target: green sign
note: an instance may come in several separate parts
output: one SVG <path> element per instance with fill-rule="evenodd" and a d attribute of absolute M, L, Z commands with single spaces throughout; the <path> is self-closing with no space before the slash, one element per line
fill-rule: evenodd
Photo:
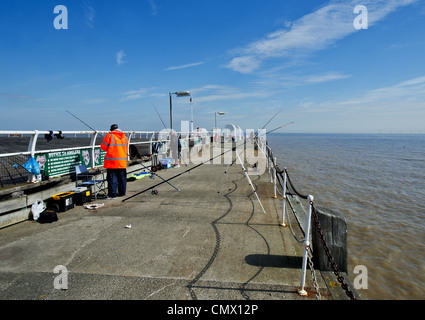
<path fill-rule="evenodd" d="M 39 164 L 41 170 L 44 170 L 44 175 L 47 177 L 51 177 L 70 173 L 75 172 L 75 166 L 83 164 L 89 168 L 97 166 L 102 166 L 103 164 L 104 157 L 106 153 L 99 148 L 94 148 L 94 166 L 92 165 L 91 148 L 87 148 L 85 149 L 73 150 L 54 152 L 39 154 L 34 157 Z"/>

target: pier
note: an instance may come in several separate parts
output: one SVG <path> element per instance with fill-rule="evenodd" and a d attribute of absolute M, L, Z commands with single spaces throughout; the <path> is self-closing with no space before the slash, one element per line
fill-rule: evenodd
<path fill-rule="evenodd" d="M 299 294 L 304 245 L 295 238 L 303 239 L 304 235 L 296 218 L 306 208 L 295 195 L 288 195 L 288 215 L 296 238 L 288 225 L 282 226 L 282 195 L 274 196 L 274 185 L 267 170 L 260 175 L 249 175 L 257 194 L 255 194 L 240 163 L 236 160 L 232 165 L 220 164 L 181 164 L 180 168 L 163 169 L 156 173 L 181 190 L 178 191 L 157 177 L 127 182 L 127 195 L 111 200 L 99 199 L 85 204 L 104 204 L 93 211 L 80 206 L 58 214 L 59 220 L 48 225 L 29 220 L 0 229 L 0 299 L 64 300 L 230 300 L 316 300 L 347 299 L 333 272 L 315 270 L 315 280 L 308 269 L 305 285 L 306 297 Z M 66 288 L 59 288 L 55 283 L 59 279 L 66 279 Z M 152 194 L 150 190 L 157 190 L 158 194 Z"/>

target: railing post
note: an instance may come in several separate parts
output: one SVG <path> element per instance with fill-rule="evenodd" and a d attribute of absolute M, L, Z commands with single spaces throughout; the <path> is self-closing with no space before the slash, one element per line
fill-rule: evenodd
<path fill-rule="evenodd" d="M 268 145 L 266 145 L 267 154 L 268 164 L 268 173 L 272 172 L 271 171 L 271 167 L 270 154 L 270 149 Z"/>
<path fill-rule="evenodd" d="M 270 172 L 270 183 L 273 183 L 273 170 L 274 168 L 272 166 L 272 161 L 270 161 L 269 174 Z"/>
<path fill-rule="evenodd" d="M 91 150 L 91 168 L 94 168 L 95 166 L 95 156 L 94 151 L 96 143 L 96 141 L 98 133 L 95 131 L 94 131 L 92 136 L 90 144 Z"/>
<path fill-rule="evenodd" d="M 130 160 L 130 144 L 133 133 L 134 133 L 136 139 L 136 135 L 134 131 L 131 132 L 129 132 L 128 141 L 127 155 L 127 159 Z"/>
<path fill-rule="evenodd" d="M 283 194 L 282 214 L 282 220 L 281 224 L 282 226 L 286 226 L 285 219 L 286 219 L 285 214 L 286 216 L 286 187 L 287 181 L 286 166 L 284 169 L 284 178 L 283 187 L 283 191 L 282 196 Z"/>
<path fill-rule="evenodd" d="M 39 133 L 38 129 L 37 131 L 36 129 L 33 134 L 31 136 L 28 148 L 29 153 L 30 152 L 32 157 L 34 157 L 35 153 L 35 150 L 38 137 Z"/>
<path fill-rule="evenodd" d="M 307 267 L 308 252 L 310 245 L 310 236 L 311 218 L 313 201 L 314 199 L 312 195 L 309 195 L 307 199 L 308 199 L 308 204 L 309 204 L 307 217 L 306 224 L 305 232 L 304 251 L 302 265 L 302 269 L 301 282 L 300 289 L 298 289 L 298 294 L 302 296 L 307 296 L 307 292 L 304 288 L 305 284 L 306 271 Z"/>
<path fill-rule="evenodd" d="M 37 140 L 39 135 L 39 131 L 37 130 L 35 130 L 33 134 L 31 136 L 28 148 L 28 150 L 31 154 L 31 158 L 35 156 L 35 152 Z M 31 179 L 30 177 L 29 182 L 35 182 L 36 180 L 36 176 L 33 174 L 31 174 Z"/>
<path fill-rule="evenodd" d="M 277 175 L 276 177 L 277 173 L 276 162 L 276 157 L 274 157 L 274 169 L 273 173 L 274 187 L 274 198 L 277 198 L 277 194 L 276 185 Z"/>

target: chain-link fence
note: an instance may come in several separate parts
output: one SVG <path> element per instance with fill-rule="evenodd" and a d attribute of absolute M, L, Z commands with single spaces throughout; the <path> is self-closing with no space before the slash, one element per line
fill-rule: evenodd
<path fill-rule="evenodd" d="M 27 183 L 31 175 L 22 165 L 28 161 L 30 155 L 14 155 L 10 156 L 0 157 L 0 188 L 2 189 L 21 185 Z"/>

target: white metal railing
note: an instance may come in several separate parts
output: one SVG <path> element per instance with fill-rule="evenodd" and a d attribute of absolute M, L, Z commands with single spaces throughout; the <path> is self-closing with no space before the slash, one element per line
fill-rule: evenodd
<path fill-rule="evenodd" d="M 306 290 L 304 289 L 305 285 L 305 282 L 307 266 L 308 253 L 310 249 L 310 239 L 311 221 L 312 209 L 314 197 L 310 194 L 308 197 L 308 210 L 306 222 L 305 236 L 304 245 L 303 259 L 302 264 L 302 268 L 301 279 L 300 288 L 298 289 L 298 293 L 303 296 L 306 296 L 307 294 Z"/>
<path fill-rule="evenodd" d="M 72 173 L 72 156 L 77 149 L 86 156 L 90 153 L 90 159 L 88 168 L 96 168 L 101 166 L 100 154 L 105 153 L 100 151 L 100 143 L 96 140 L 107 134 L 110 131 L 39 131 L 41 130 L 25 131 L 20 130 L 16 131 L 0 131 L 0 137 L 4 137 L 12 139 L 16 139 L 16 137 L 29 137 L 29 141 L 25 151 L 0 154 L 0 160 L 17 156 L 33 157 L 40 156 L 43 158 L 43 154 L 50 155 L 53 157 L 66 154 L 71 156 L 65 162 L 69 161 L 69 169 L 64 169 L 62 173 L 59 169 L 58 174 L 52 173 L 51 177 L 64 175 Z M 123 131 L 129 137 L 129 145 L 148 145 L 148 149 L 147 153 L 152 154 L 152 145 L 157 142 L 163 143 L 163 147 L 159 150 L 159 154 L 165 154 L 168 152 L 170 143 L 170 131 Z M 37 148 L 37 143 L 43 135 L 47 135 L 51 136 L 60 134 L 67 137 L 75 136 L 91 138 L 89 143 L 85 142 L 78 146 L 67 146 L 65 142 L 63 147 L 55 147 L 44 149 Z M 209 134 L 204 132 L 199 135 L 195 132 L 191 134 L 188 132 L 176 132 L 180 135 L 183 149 L 189 148 L 189 141 L 193 141 L 195 146 L 202 144 L 202 140 L 208 139 Z M 2 161 L 1 164 L 10 176 L 8 166 L 13 167 L 11 161 Z M 35 181 L 35 177 L 33 174 L 27 181 Z M 147 139 L 144 141 L 137 141 L 137 139 L 143 139 Z M 55 166 L 52 160 L 51 169 Z M 84 150 L 90 150 L 90 152 L 84 152 Z M 68 166 L 68 162 L 64 166 Z"/>
<path fill-rule="evenodd" d="M 305 236 L 304 241 L 300 241 L 298 242 L 303 243 L 304 247 L 303 252 L 303 259 L 302 263 L 300 287 L 297 291 L 299 295 L 304 296 L 308 295 L 305 289 L 305 283 L 307 267 L 307 263 L 309 258 L 310 247 L 311 219 L 312 214 L 314 197 L 311 195 L 307 196 L 308 207 L 306 220 L 305 225 Z M 267 160 L 266 162 L 268 166 L 270 175 L 270 182 L 274 184 L 274 197 L 277 198 L 277 174 L 277 170 L 276 157 L 274 157 L 270 147 L 267 144 L 265 147 L 266 150 Z M 286 221 L 286 191 L 287 179 L 286 166 L 283 173 L 282 199 L 282 211 L 281 226 L 286 226 L 285 219 Z"/>
<path fill-rule="evenodd" d="M 283 173 L 284 175 L 283 189 L 282 194 L 282 213 L 281 224 L 282 226 L 286 226 L 285 220 L 286 222 L 286 215 L 285 217 L 286 211 L 286 198 L 287 200 L 286 193 L 287 177 L 286 170 L 286 166 Z"/>
<path fill-rule="evenodd" d="M 45 152 L 54 152 L 72 150 L 79 149 L 87 147 L 94 147 L 100 145 L 96 145 L 96 140 L 99 134 L 101 135 L 106 134 L 110 131 L 41 131 L 35 130 L 33 131 L 0 131 L 0 135 L 25 135 L 30 136 L 30 141 L 26 152 L 21 152 L 4 154 L 0 154 L 0 157 L 22 154 L 29 154 L 33 157 L 36 153 Z M 87 135 L 92 136 L 90 144 L 88 146 L 84 146 L 73 148 L 65 148 L 42 150 L 36 150 L 37 141 L 38 137 L 43 134 L 49 134 L 52 132 L 53 135 L 60 133 L 64 135 Z M 142 134 L 146 135 L 150 135 L 149 141 L 141 142 L 134 143 L 134 144 L 158 142 L 159 141 L 169 141 L 168 136 L 166 133 L 157 132 L 153 131 L 124 131 L 129 137 L 129 142 L 131 145 L 131 139 L 134 134 L 135 137 L 138 133 L 141 137 Z M 158 139 L 154 139 L 155 135 L 166 135 L 166 138 Z"/>

